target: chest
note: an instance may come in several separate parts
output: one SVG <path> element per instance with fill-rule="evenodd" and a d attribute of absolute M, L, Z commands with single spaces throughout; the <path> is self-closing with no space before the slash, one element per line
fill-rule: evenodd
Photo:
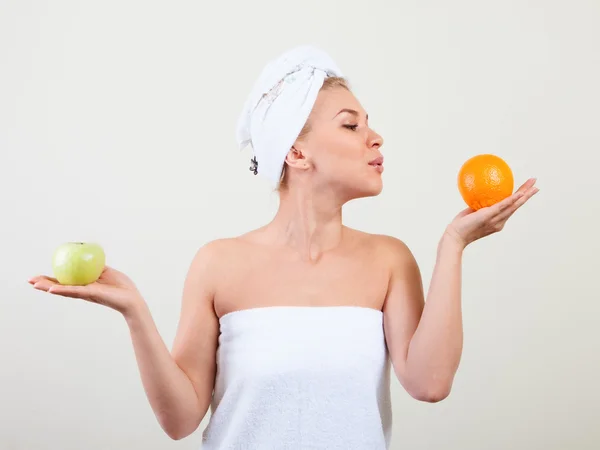
<path fill-rule="evenodd" d="M 388 288 L 389 270 L 385 263 L 369 251 L 350 256 L 342 255 L 329 256 L 313 264 L 282 257 L 278 255 L 261 254 L 257 255 L 248 254 L 230 263 L 228 268 L 222 271 L 223 275 L 215 300 L 215 308 L 219 316 L 236 310 L 259 307 L 278 306 L 358 306 L 381 309 Z"/>

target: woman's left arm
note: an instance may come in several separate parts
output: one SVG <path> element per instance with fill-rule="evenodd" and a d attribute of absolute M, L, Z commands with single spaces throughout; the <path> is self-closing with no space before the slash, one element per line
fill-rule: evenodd
<path fill-rule="evenodd" d="M 425 303 L 420 272 L 414 257 L 404 243 L 393 239 L 393 260 L 388 290 L 383 309 L 386 340 L 395 372 L 400 382 L 411 396 L 422 401 L 436 402 L 448 397 L 462 354 L 463 338 L 461 290 L 462 255 L 466 246 L 478 239 L 501 230 L 510 216 L 539 190 L 534 187 L 535 179 L 526 182 L 515 194 L 494 206 L 474 212 L 469 209 L 462 211 L 447 228 L 438 245 L 436 261 Z"/>

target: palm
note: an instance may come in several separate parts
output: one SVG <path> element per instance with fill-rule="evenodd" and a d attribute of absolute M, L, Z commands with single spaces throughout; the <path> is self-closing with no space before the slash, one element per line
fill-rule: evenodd
<path fill-rule="evenodd" d="M 105 286 L 109 288 L 115 289 L 126 288 L 132 283 L 126 275 L 116 270 L 106 266 L 99 278 L 95 283 L 92 283 L 92 285 L 100 285 Z"/>
<path fill-rule="evenodd" d="M 133 282 L 124 274 L 108 266 L 105 268 L 97 281 L 84 286 L 79 286 L 61 285 L 56 278 L 45 276 L 36 276 L 28 281 L 36 289 L 41 290 L 53 294 L 62 296 L 82 299 L 107 306 L 120 311 L 124 311 L 130 304 L 138 299 L 139 293 Z"/>
<path fill-rule="evenodd" d="M 529 179 L 511 196 L 493 206 L 484 208 L 474 211 L 469 208 L 464 210 L 456 216 L 448 228 L 448 232 L 454 238 L 458 239 L 465 246 L 474 241 L 503 229 L 508 219 L 524 204 L 534 195 L 539 191 L 534 186 L 536 179 Z"/>

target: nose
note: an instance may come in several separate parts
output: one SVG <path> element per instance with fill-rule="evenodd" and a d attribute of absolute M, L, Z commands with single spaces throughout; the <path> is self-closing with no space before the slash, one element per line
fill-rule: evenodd
<path fill-rule="evenodd" d="M 383 144 L 383 138 L 379 134 L 372 130 L 371 131 L 369 138 L 369 147 L 379 149 Z"/>

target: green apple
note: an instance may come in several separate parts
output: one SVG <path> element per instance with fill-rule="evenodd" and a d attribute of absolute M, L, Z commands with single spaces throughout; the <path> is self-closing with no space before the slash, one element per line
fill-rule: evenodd
<path fill-rule="evenodd" d="M 100 276 L 105 266 L 105 254 L 103 248 L 99 245 L 94 243 L 78 242 L 69 242 L 63 244 L 56 249 L 53 255 L 52 264 L 54 275 L 61 285 L 86 285 L 95 282 Z"/>

